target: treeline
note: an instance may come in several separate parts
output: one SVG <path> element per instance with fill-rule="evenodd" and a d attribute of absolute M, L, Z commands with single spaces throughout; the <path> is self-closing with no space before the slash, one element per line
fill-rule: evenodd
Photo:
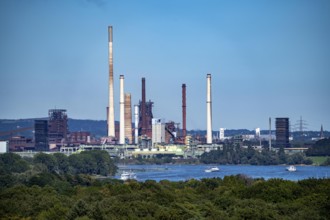
<path fill-rule="evenodd" d="M 311 164 L 314 162 L 309 159 L 302 153 L 297 153 L 290 155 L 285 154 L 283 148 L 280 148 L 278 152 L 270 151 L 267 148 L 262 150 L 261 152 L 254 150 L 250 145 L 247 149 L 239 147 L 238 145 L 225 145 L 221 151 L 220 149 L 208 152 L 201 155 L 200 161 L 207 164 L 211 163 L 226 164 L 240 164 L 263 165 L 267 165 L 290 164 Z"/>
<path fill-rule="evenodd" d="M 311 156 L 330 156 L 330 138 L 325 138 L 318 141 L 310 148 L 306 151 L 306 155 Z"/>
<path fill-rule="evenodd" d="M 82 182 L 81 178 L 91 178 L 85 175 L 103 175 L 101 176 L 115 175 L 117 168 L 106 151 L 98 151 L 93 151 L 82 152 L 79 154 L 75 154 L 68 156 L 61 153 L 50 154 L 40 153 L 36 154 L 33 158 L 23 158 L 16 154 L 10 153 L 0 154 L 0 189 L 9 186 L 16 184 L 38 185 L 42 186 L 49 184 L 57 179 L 67 182 L 74 181 Z"/>
<path fill-rule="evenodd" d="M 330 179 L 307 179 L 296 182 L 279 179 L 251 179 L 242 175 L 227 176 L 222 179 L 218 178 L 197 180 L 192 179 L 187 181 L 173 182 L 165 180 L 158 182 L 150 180 L 142 182 L 131 181 L 124 183 L 117 181 L 108 182 L 90 179 L 83 184 L 70 182 L 60 185 L 53 185 L 49 184 L 42 186 L 20 184 L 5 188 L 0 191 L 0 219 L 69 219 L 178 219 L 330 219 L 330 205 L 329 201 L 330 189 Z M 83 185 L 88 182 L 89 186 Z"/>

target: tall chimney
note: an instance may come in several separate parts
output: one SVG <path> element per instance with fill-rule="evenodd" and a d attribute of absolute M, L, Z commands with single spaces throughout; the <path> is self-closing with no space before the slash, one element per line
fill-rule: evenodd
<path fill-rule="evenodd" d="M 108 36 L 109 62 L 109 98 L 107 119 L 108 121 L 108 136 L 111 137 L 115 137 L 115 128 L 114 109 L 114 95 L 113 76 L 113 60 L 112 41 L 113 41 L 112 36 L 112 26 L 109 26 L 108 29 Z"/>
<path fill-rule="evenodd" d="M 182 121 L 183 119 L 182 123 L 183 125 L 182 134 L 183 138 L 187 137 L 186 136 L 186 84 L 182 84 Z"/>
<path fill-rule="evenodd" d="M 120 133 L 119 144 L 125 144 L 125 130 L 124 132 L 125 127 L 125 123 L 124 108 L 124 76 L 122 75 L 120 75 Z"/>
<path fill-rule="evenodd" d="M 141 135 L 146 135 L 146 100 L 145 83 L 145 79 L 143 76 L 142 81 L 142 93 L 141 112 L 142 124 Z"/>
<path fill-rule="evenodd" d="M 131 94 L 129 93 L 125 93 L 125 138 L 128 138 L 130 145 L 132 142 L 132 117 L 131 100 Z"/>
<path fill-rule="evenodd" d="M 271 117 L 269 117 L 269 149 L 271 152 L 271 137 L 272 139 L 271 134 Z"/>
<path fill-rule="evenodd" d="M 207 144 L 212 144 L 212 107 L 211 90 L 211 74 L 207 74 Z"/>
<path fill-rule="evenodd" d="M 136 105 L 134 106 L 135 116 L 135 144 L 138 144 L 138 132 L 139 124 L 138 126 L 139 120 L 139 109 L 138 105 Z"/>

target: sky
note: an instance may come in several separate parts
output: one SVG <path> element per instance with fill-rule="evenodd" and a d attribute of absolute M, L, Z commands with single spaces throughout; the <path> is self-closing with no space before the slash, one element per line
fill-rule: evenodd
<path fill-rule="evenodd" d="M 119 121 L 119 75 L 125 75 L 125 92 L 132 94 L 132 105 L 137 104 L 141 97 L 141 78 L 146 77 L 146 97 L 154 102 L 153 117 L 182 123 L 182 112 L 181 87 L 184 82 L 187 86 L 187 129 L 206 129 L 206 74 L 212 74 L 212 101 L 213 131 L 222 128 L 232 129 L 245 128 L 251 130 L 257 128 L 268 129 L 268 120 L 270 116 L 275 130 L 275 117 L 289 117 L 293 130 L 300 117 L 305 121 L 307 130 L 320 130 L 321 123 L 326 131 L 330 129 L 330 1 L 326 0 L 249 0 L 79 0 L 0 0 L 0 119 L 13 119 L 47 117 L 49 108 L 67 109 L 68 117 L 76 119 L 86 119 L 105 120 L 108 97 L 108 26 L 113 25 L 115 117 Z"/>

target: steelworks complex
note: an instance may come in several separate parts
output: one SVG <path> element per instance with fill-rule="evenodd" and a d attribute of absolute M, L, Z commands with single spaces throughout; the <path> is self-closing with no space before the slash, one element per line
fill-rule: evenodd
<path fill-rule="evenodd" d="M 62 109 L 53 109 L 49 110 L 48 119 L 40 120 L 35 120 L 34 127 L 34 131 L 35 139 L 22 149 L 19 144 L 12 140 L 14 144 L 10 144 L 10 150 L 13 151 L 31 150 L 28 152 L 50 151 L 61 152 L 69 154 L 85 150 L 98 149 L 102 149 L 108 151 L 111 156 L 123 158 L 127 158 L 140 156 L 145 157 L 152 157 L 156 155 L 169 155 L 175 157 L 195 157 L 215 149 L 222 149 L 221 141 L 225 140 L 223 127 L 221 128 L 216 141 L 213 140 L 212 129 L 212 103 L 211 80 L 211 74 L 206 74 L 206 136 L 195 136 L 187 135 L 186 120 L 186 84 L 182 84 L 182 128 L 179 128 L 179 123 L 171 121 L 166 122 L 164 119 L 153 117 L 153 103 L 151 100 L 147 101 L 146 94 L 146 78 L 141 78 L 141 99 L 132 110 L 131 93 L 125 93 L 124 82 L 124 75 L 119 75 L 119 81 L 120 95 L 119 100 L 120 118 L 119 122 L 115 122 L 114 84 L 113 59 L 113 29 L 110 25 L 108 28 L 108 58 L 109 62 L 108 105 L 106 109 L 107 115 L 107 136 L 97 140 L 93 138 L 89 132 L 69 132 L 68 125 L 68 119 L 66 110 Z M 289 118 L 276 118 L 276 140 L 278 140 L 276 146 L 290 147 L 289 138 Z M 269 117 L 269 134 L 263 139 L 267 139 L 270 149 L 272 146 L 271 142 L 274 138 L 271 132 L 271 120 Z M 256 134 L 253 138 L 261 141 L 260 130 L 256 129 Z M 238 142 L 242 141 L 244 137 L 238 137 Z M 134 114 L 134 123 L 131 121 Z M 18 138 L 17 141 L 23 141 Z"/>

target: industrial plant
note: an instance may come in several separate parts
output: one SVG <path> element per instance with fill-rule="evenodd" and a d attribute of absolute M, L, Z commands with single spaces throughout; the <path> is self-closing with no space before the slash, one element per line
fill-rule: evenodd
<path fill-rule="evenodd" d="M 70 154 L 85 150 L 100 149 L 108 151 L 111 156 L 122 158 L 129 158 L 138 157 L 147 158 L 164 155 L 182 158 L 194 158 L 212 150 L 222 149 L 224 142 L 228 140 L 225 136 L 225 128 L 220 128 L 219 132 L 212 132 L 212 74 L 206 74 L 206 113 L 205 117 L 206 121 L 206 135 L 197 135 L 187 133 L 186 121 L 187 113 L 187 104 L 186 100 L 187 94 L 185 82 L 182 85 L 182 122 L 167 121 L 163 117 L 154 117 L 153 108 L 157 103 L 147 99 L 146 89 L 147 81 L 145 77 L 141 78 L 141 95 L 138 103 L 132 103 L 132 97 L 137 94 L 125 93 L 125 75 L 114 76 L 113 65 L 113 28 L 109 25 L 108 30 L 108 106 L 106 106 L 106 136 L 99 138 L 94 138 L 89 131 L 80 131 L 70 132 L 68 125 L 68 119 L 67 110 L 63 109 L 50 109 L 48 113 L 48 118 L 34 120 L 34 127 L 16 129 L 19 131 L 26 129 L 34 129 L 34 140 L 27 138 L 18 136 L 10 137 L 9 144 L 10 151 L 31 151 L 35 152 L 44 151 L 59 151 L 66 154 Z M 290 137 L 289 118 L 276 118 L 276 131 L 275 136 L 272 132 L 271 127 L 271 118 L 269 118 L 269 134 L 261 134 L 260 128 L 256 128 L 255 135 L 237 135 L 230 138 L 232 142 L 243 147 L 243 141 L 253 139 L 260 143 L 255 147 L 261 149 L 262 145 L 262 141 L 268 142 L 268 148 L 272 150 L 272 140 L 274 140 L 276 134 L 276 144 L 273 145 L 278 148 L 283 147 L 290 148 Z M 114 103 L 114 83 L 119 82 L 119 104 Z M 119 108 L 119 121 L 115 121 L 115 110 Z M 323 138 L 323 126 L 321 132 Z"/>
<path fill-rule="evenodd" d="M 124 80 L 124 75 L 119 75 L 119 116 L 120 114 L 119 126 L 116 126 L 115 117 L 114 88 L 115 79 L 113 69 L 113 29 L 111 25 L 108 28 L 108 49 L 109 77 L 108 92 L 107 121 L 107 136 L 102 138 L 101 143 L 97 145 L 88 144 L 77 147 L 64 146 L 59 149 L 63 152 L 68 152 L 77 150 L 96 149 L 105 149 L 115 156 L 128 157 L 140 156 L 147 157 L 151 157 L 155 155 L 165 155 L 167 154 L 179 156 L 194 156 L 210 150 L 218 148 L 222 146 L 212 143 L 212 111 L 211 88 L 211 74 L 207 74 L 206 109 L 207 107 L 207 134 L 206 141 L 202 138 L 198 141 L 187 135 L 186 120 L 186 84 L 182 84 L 182 129 L 180 129 L 179 123 L 171 121 L 166 122 L 163 118 L 155 118 L 153 114 L 153 107 L 154 103 L 151 100 L 147 101 L 146 86 L 146 78 L 141 78 L 141 98 L 139 103 L 134 103 L 134 123 L 132 123 L 132 112 L 131 94 L 125 93 Z M 193 150 L 192 144 L 195 146 Z"/>

